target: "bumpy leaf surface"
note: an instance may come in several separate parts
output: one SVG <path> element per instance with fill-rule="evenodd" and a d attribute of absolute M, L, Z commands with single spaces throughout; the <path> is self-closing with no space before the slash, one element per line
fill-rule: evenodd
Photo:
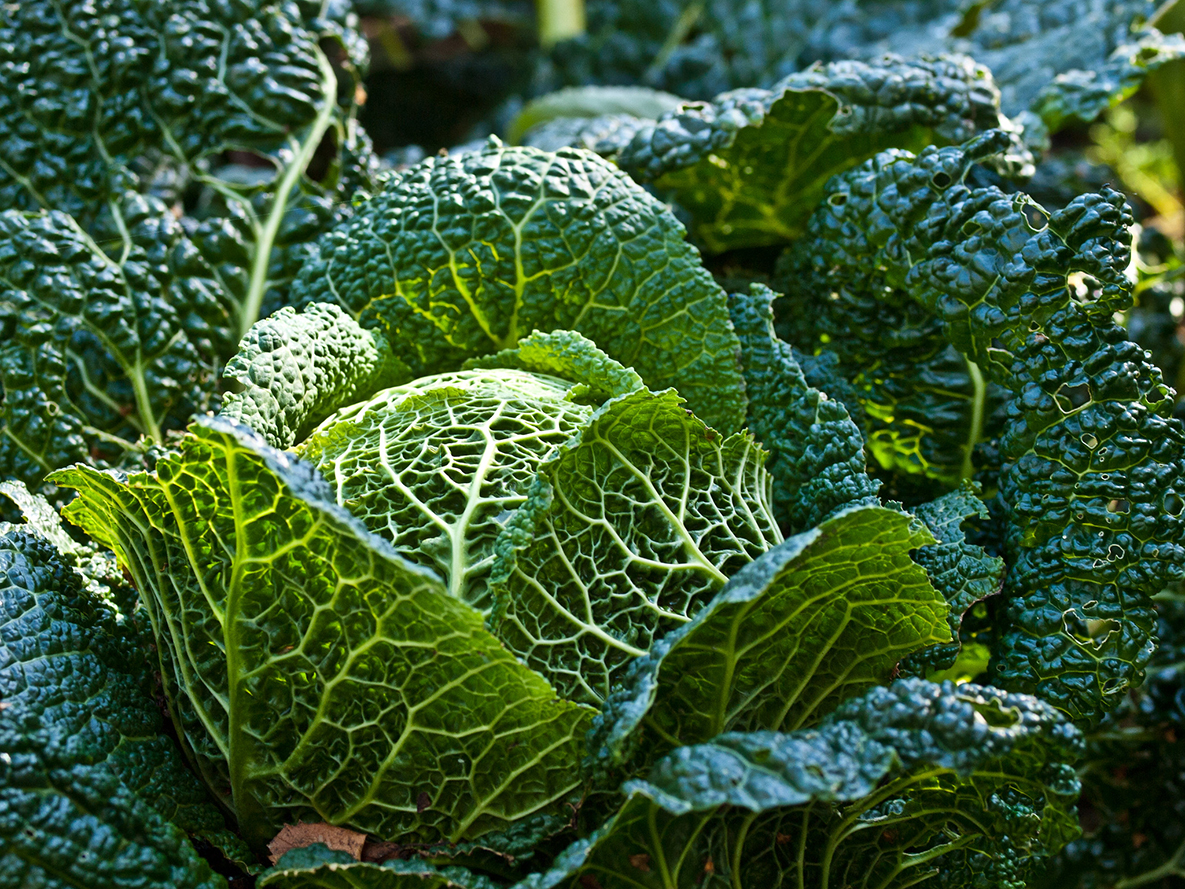
<path fill-rule="evenodd" d="M 671 196 L 693 216 L 692 233 L 710 252 L 782 242 L 799 236 L 828 179 L 891 146 L 917 150 L 928 144 L 962 142 L 979 131 L 1000 125 L 999 96 L 988 72 L 964 56 L 912 61 L 889 57 L 873 63 L 839 62 L 791 75 L 770 89 L 748 89 L 725 93 L 711 103 L 685 106 L 640 129 L 617 159 L 624 170 Z"/>
<path fill-rule="evenodd" d="M 745 431 L 724 437 L 687 412 L 677 392 L 640 390 L 609 401 L 542 465 L 525 504 L 511 517 L 499 542 L 490 588 L 495 605 L 490 627 L 510 649 L 550 679 L 565 697 L 592 702 L 602 701 L 632 659 L 645 653 L 656 638 L 690 619 L 737 569 L 782 540 L 769 505 L 769 477 L 763 467 L 765 454 Z"/>
<path fill-rule="evenodd" d="M 182 764 L 180 753 L 165 734 L 152 692 L 152 676 L 143 633 L 87 594 L 80 576 L 45 538 L 25 531 L 9 530 L 0 535 L 0 815 L 0 882 L 13 886 L 66 887 L 224 887 L 186 839 L 186 831 L 223 847 L 231 856 L 244 853 L 196 778 Z"/>
<path fill-rule="evenodd" d="M 3 387 L 0 466 L 4 474 L 37 486 L 47 471 L 77 462 L 119 463 L 141 434 L 160 444 L 166 431 L 180 428 L 193 412 L 206 409 L 216 387 L 215 367 L 229 332 L 219 282 L 171 215 L 156 200 L 131 195 L 110 210 L 121 221 L 122 235 L 111 259 L 67 214 L 37 214 L 0 213 L 0 383 Z"/>
<path fill-rule="evenodd" d="M 572 399 L 576 383 L 517 370 L 470 370 L 436 375 L 386 390 L 329 418 L 298 450 L 331 483 L 337 500 L 372 531 L 390 540 L 406 558 L 439 571 L 450 594 L 488 611 L 487 581 L 494 559 L 494 544 L 512 513 L 526 501 L 537 470 L 551 452 L 580 430 L 595 408 Z"/>
<path fill-rule="evenodd" d="M 337 410 L 363 400 L 383 388 L 406 381 L 410 375 L 381 335 L 361 328 L 354 319 L 334 304 L 312 304 L 299 314 L 289 306 L 254 325 L 225 369 L 225 376 L 241 384 L 241 391 L 227 395 L 220 417 L 250 427 L 274 448 L 289 449 L 304 438 L 322 421 Z"/>
<path fill-rule="evenodd" d="M 853 507 L 805 533 L 797 534 L 739 571 L 694 620 L 659 640 L 645 657 L 634 663 L 623 687 L 608 699 L 590 741 L 590 754 L 603 766 L 637 768 L 678 744 L 695 744 L 732 730 L 791 730 L 812 725 L 842 701 L 888 679 L 899 658 L 928 645 L 949 640 L 945 602 L 910 558 L 910 551 L 933 543 L 933 538 L 909 515 L 881 507 Z"/>
<path fill-rule="evenodd" d="M 605 887 L 786 886 L 821 889 L 855 885 L 901 887 L 916 884 L 935 864 L 946 872 L 946 885 L 998 885 L 1021 876 L 1016 855 L 1042 855 L 1060 848 L 1075 833 L 1073 802 L 1079 788 L 1070 764 L 1082 749 L 1081 735 L 1038 699 L 984 688 L 905 680 L 852 700 L 817 728 L 785 733 L 726 733 L 707 743 L 678 748 L 653 768 L 647 780 L 629 781 L 623 789 L 630 796 L 620 811 L 593 837 L 579 841 L 557 859 L 552 870 L 524 883 L 534 889 L 596 885 Z"/>
<path fill-rule="evenodd" d="M 861 287 L 872 267 L 884 286 L 865 295 L 902 291 L 941 323 L 947 339 L 1010 394 L 1001 441 L 1000 493 L 1006 508 L 1008 628 L 1000 635 L 992 667 L 1001 684 L 1040 695 L 1087 723 L 1117 703 L 1126 688 L 1139 683 L 1151 652 L 1152 612 L 1147 598 L 1185 570 L 1185 430 L 1171 417 L 1173 398 L 1154 365 L 1113 321 L 1113 314 L 1130 304 L 1130 216 L 1120 195 L 1110 190 L 1078 197 L 1062 210 L 1050 214 L 1024 197 L 964 183 L 971 164 L 1008 144 L 1003 134 L 988 134 L 962 148 L 928 149 L 917 157 L 892 151 L 833 181 L 809 228 L 808 244 L 817 251 L 811 261 L 820 281 L 832 290 Z"/>
<path fill-rule="evenodd" d="M 489 144 L 483 150 L 429 159 L 392 177 L 352 220 L 322 240 L 319 258 L 306 264 L 295 286 L 299 300 L 338 302 L 368 328 L 379 328 L 416 376 L 455 369 L 468 358 L 512 347 L 533 330 L 571 329 L 590 338 L 613 359 L 636 369 L 651 388 L 676 387 L 703 420 L 728 433 L 743 424 L 744 400 L 724 294 L 700 264 L 696 250 L 685 242 L 683 228 L 665 207 L 616 168 L 588 152 L 567 149 L 554 153 Z"/>
<path fill-rule="evenodd" d="M 964 617 L 974 604 L 1001 592 L 1005 567 L 1002 558 L 988 555 L 982 547 L 968 542 L 961 525 L 970 518 L 987 519 L 989 515 L 987 508 L 979 498 L 976 486 L 968 483 L 963 487 L 936 500 L 914 507 L 912 512 L 921 519 L 937 540 L 937 544 L 917 550 L 913 557 L 915 562 L 924 568 L 930 580 L 949 605 L 948 621 L 953 642 L 936 646 L 904 661 L 901 670 L 905 672 L 950 668 L 961 650 L 960 633 Z"/>
<path fill-rule="evenodd" d="M 749 400 L 748 427 L 771 454 L 767 464 L 773 483 L 774 514 L 793 534 L 810 529 L 849 506 L 876 504 L 878 483 L 868 477 L 861 435 L 842 403 L 809 385 L 789 345 L 777 339 L 772 328 L 772 303 L 777 295 L 762 285 L 753 285 L 750 293 L 729 294 L 729 312 L 741 344 L 742 369 Z"/>
<path fill-rule="evenodd" d="M 972 476 L 985 460 L 974 452 L 977 443 L 1000 433 L 1006 391 L 986 380 L 978 367 L 946 340 L 941 322 L 910 298 L 908 292 L 888 286 L 876 265 L 852 266 L 842 286 L 824 289 L 836 283 L 814 259 L 807 238 L 787 249 L 778 262 L 773 285 L 786 296 L 777 303 L 776 331 L 804 356 L 828 362 L 840 385 L 831 385 L 827 391 L 844 402 L 863 433 L 870 458 L 896 476 L 924 476 L 948 485 Z M 853 252 L 854 234 L 847 249 Z"/>
<path fill-rule="evenodd" d="M 1165 36 L 1145 25 L 1160 4 L 1152 0 L 1056 0 L 1033 4 L 1024 0 L 1001 0 L 981 5 L 949 0 L 917 2 L 846 0 L 829 6 L 812 28 L 804 55 L 806 59 L 873 58 L 887 51 L 911 54 L 922 52 L 962 52 L 989 68 L 1001 92 L 1001 106 L 1012 117 L 1029 111 L 1038 114 L 1049 128 L 1055 131 L 1071 119 L 1090 121 L 1110 104 L 1134 90 L 1149 71 L 1185 53 L 1185 42 L 1177 35 Z"/>
<path fill-rule="evenodd" d="M 15 87 L 0 97 L 0 209 L 58 209 L 75 216 L 84 230 L 117 236 L 119 223 L 107 216 L 108 205 L 155 162 L 176 166 L 210 189 L 209 206 L 193 237 L 200 250 L 220 268 L 235 319 L 233 344 L 259 316 L 264 302 L 282 299 L 278 289 L 295 270 L 311 239 L 337 219 L 342 198 L 368 179 L 372 161 L 367 141 L 353 126 L 355 91 L 366 50 L 358 35 L 345 27 L 347 8 L 339 3 L 258 1 L 230 4 L 198 0 L 99 0 L 93 4 L 51 0 L 15 5 L 0 25 L 0 74 Z M 227 151 L 249 152 L 268 164 L 245 177 L 241 169 L 217 167 Z M 325 173 L 316 182 L 306 170 L 327 132 L 336 142 Z"/>
<path fill-rule="evenodd" d="M 332 493 L 309 466 L 272 449 L 242 428 L 215 418 L 195 423 L 178 452 L 159 459 L 155 475 L 142 473 L 123 478 L 84 467 L 58 472 L 55 482 L 79 490 L 68 516 L 115 551 L 144 596 L 159 647 L 164 685 L 175 724 L 207 784 L 236 816 L 246 840 L 260 849 L 286 821 L 327 821 L 391 840 L 459 840 L 501 828 L 524 816 L 558 807 L 578 779 L 576 764 L 589 717 L 583 709 L 558 701 L 546 682 L 513 659 L 482 626 L 480 614 L 446 594 L 436 575 L 409 562 L 333 502 Z"/>

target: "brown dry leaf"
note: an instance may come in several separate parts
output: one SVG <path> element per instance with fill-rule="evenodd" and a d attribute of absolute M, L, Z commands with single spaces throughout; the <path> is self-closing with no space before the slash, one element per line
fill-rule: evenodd
<path fill-rule="evenodd" d="M 276 864 L 281 856 L 292 849 L 301 848 L 318 843 L 322 843 L 332 850 L 343 851 L 359 861 L 367 835 L 353 830 L 324 823 L 309 823 L 299 822 L 294 825 L 285 825 L 268 845 L 269 855 L 272 865 Z"/>

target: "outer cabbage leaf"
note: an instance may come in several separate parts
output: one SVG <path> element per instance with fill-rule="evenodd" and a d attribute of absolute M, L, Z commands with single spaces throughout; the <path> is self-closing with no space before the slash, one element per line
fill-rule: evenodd
<path fill-rule="evenodd" d="M 989 68 L 1000 89 L 1002 110 L 1011 117 L 1032 111 L 1053 131 L 1073 119 L 1089 122 L 1111 103 L 1131 93 L 1148 72 L 1185 52 L 1185 41 L 1177 35 L 1166 36 L 1147 26 L 1160 4 L 1154 0 L 1057 0 L 1032 3 L 1025 0 L 991 0 L 985 3 L 967 3 L 960 0 L 931 0 L 924 2 L 848 0 L 830 6 L 812 27 L 803 59 L 872 58 L 884 52 L 962 52 Z"/>
<path fill-rule="evenodd" d="M 1148 681 L 1134 693 L 1094 731 L 1087 734 L 1086 768 L 1082 770 L 1083 789 L 1079 805 L 1085 835 L 1069 845 L 1034 885 L 1051 889 L 1095 889 L 1132 884 L 1168 889 L 1185 877 L 1185 650 L 1185 604 L 1178 588 L 1158 599 L 1158 649 L 1148 669 Z"/>
<path fill-rule="evenodd" d="M 980 131 L 1000 125 L 999 96 L 988 71 L 965 57 L 906 60 L 890 56 L 872 63 L 840 62 L 790 75 L 768 90 L 750 89 L 725 93 L 710 103 L 685 106 L 640 129 L 618 157 L 620 166 L 640 181 L 649 182 L 692 214 L 692 235 L 710 252 L 784 242 L 800 235 L 829 178 L 892 146 L 917 150 L 929 144 L 960 143 Z"/>
<path fill-rule="evenodd" d="M 947 339 L 1010 394 L 1001 444 L 1000 494 L 1005 508 L 1008 621 L 994 651 L 993 671 L 1001 684 L 1041 695 L 1084 722 L 1093 722 L 1139 682 L 1151 651 L 1152 613 L 1148 597 L 1185 570 L 1185 430 L 1171 416 L 1174 401 L 1160 374 L 1111 318 L 1130 303 L 1128 214 L 1121 196 L 1112 191 L 1082 196 L 1051 215 L 1025 197 L 964 183 L 970 165 L 1009 144 L 1004 134 L 988 134 L 962 148 L 928 149 L 917 157 L 892 151 L 833 181 L 808 230 L 817 272 L 830 289 L 859 288 L 873 267 L 884 286 L 867 294 L 904 292 L 942 324 Z"/>
<path fill-rule="evenodd" d="M 899 477 L 920 476 L 948 485 L 973 476 L 988 461 L 975 449 L 980 442 L 999 434 L 1006 392 L 986 379 L 979 368 L 946 340 L 941 322 L 912 300 L 906 291 L 887 286 L 876 266 L 853 267 L 841 287 L 824 289 L 835 283 L 810 252 L 815 239 L 808 237 L 788 247 L 779 260 L 773 284 L 787 295 L 777 303 L 777 332 L 805 356 L 831 363 L 830 371 L 841 381 L 828 392 L 842 398 L 861 428 L 870 457 L 885 470 Z M 845 238 L 848 251 L 853 252 L 854 236 L 834 233 Z"/>
<path fill-rule="evenodd" d="M 674 390 L 657 393 L 642 389 L 607 402 L 543 463 L 526 501 L 510 518 L 499 541 L 490 586 L 494 607 L 489 626 L 508 648 L 551 680 L 565 697 L 594 703 L 603 699 L 634 657 L 642 656 L 660 635 L 688 621 L 737 569 L 782 540 L 769 505 L 769 477 L 763 467 L 765 455 L 746 431 L 724 437 L 689 413 Z"/>
<path fill-rule="evenodd" d="M 13 86 L 0 100 L 0 209 L 57 209 L 68 213 L 97 238 L 117 237 L 121 227 L 106 213 L 146 162 L 162 161 L 207 190 L 207 206 L 194 234 L 195 244 L 218 270 L 226 288 L 224 304 L 233 322 L 229 351 L 260 315 L 265 301 L 276 302 L 311 240 L 340 216 L 342 199 L 368 180 L 374 164 L 368 143 L 352 122 L 365 45 L 347 25 L 347 8 L 342 2 L 255 0 L 234 4 L 197 0 L 99 0 L 93 4 L 50 0 L 15 5 L 0 25 L 0 71 Z M 223 163 L 226 152 L 246 152 L 265 163 L 249 169 Z M 315 153 L 327 137 L 333 146 L 310 173 Z"/>
<path fill-rule="evenodd" d="M 771 453 L 767 465 L 773 482 L 773 509 L 780 522 L 794 533 L 810 529 L 849 506 L 877 504 L 877 483 L 866 474 L 862 436 L 842 403 L 809 385 L 789 345 L 778 340 L 772 329 L 772 303 L 777 295 L 762 285 L 753 285 L 749 293 L 730 293 L 728 310 L 741 343 L 742 367 L 749 400 L 748 427 Z"/>
<path fill-rule="evenodd" d="M 118 248 L 106 254 L 70 217 L 57 212 L 35 215 L 12 212 L 0 213 L 0 379 L 4 396 L 0 421 L 0 471 L 36 486 L 48 471 L 77 462 L 120 463 L 141 434 L 158 445 L 166 432 L 180 428 L 192 413 L 209 408 L 216 386 L 216 367 L 228 333 L 219 282 L 175 220 L 157 200 L 130 195 L 110 210 L 122 227 Z"/>
<path fill-rule="evenodd" d="M 60 471 L 54 481 L 80 491 L 67 516 L 115 551 L 143 594 L 157 642 L 164 687 L 175 726 L 204 781 L 234 815 L 247 842 L 260 849 L 285 822 L 301 819 L 339 824 L 389 840 L 461 840 L 504 827 L 519 818 L 559 807 L 578 779 L 576 764 L 589 713 L 559 700 L 542 679 L 515 661 L 483 628 L 479 613 L 446 594 L 437 576 L 408 562 L 333 502 L 331 491 L 310 467 L 268 447 L 241 427 L 213 418 L 194 423 L 177 453 L 160 458 L 155 474 L 139 473 L 123 478 L 84 467 Z"/>
<path fill-rule="evenodd" d="M 1017 857 L 1035 859 L 1059 849 L 1075 832 L 1073 802 L 1079 788 L 1071 764 L 1082 748 L 1081 735 L 1039 699 L 985 688 L 904 680 L 850 701 L 818 727 L 786 733 L 726 733 L 707 743 L 678 748 L 654 766 L 647 779 L 626 782 L 626 804 L 600 831 L 561 854 L 551 871 L 519 884 L 532 889 L 597 885 L 603 887 L 790 886 L 817 889 L 845 886 L 906 887 L 944 871 L 943 885 L 1016 885 L 1024 870 Z"/>
<path fill-rule="evenodd" d="M 247 850 L 226 829 L 223 819 L 166 735 L 152 695 L 152 679 L 141 631 L 86 593 L 81 578 L 45 537 L 10 529 L 0 534 L 0 791 L 0 880 L 6 885 L 57 887 L 224 887 L 186 838 L 186 832 L 212 842 L 242 861 Z"/>
<path fill-rule="evenodd" d="M 380 193 L 361 205 L 355 218 L 322 239 L 319 258 L 306 264 L 294 287 L 298 300 L 338 302 L 365 327 L 380 329 L 415 376 L 456 369 L 468 358 L 511 347 L 533 330 L 572 329 L 590 338 L 613 359 L 634 368 L 652 389 L 674 385 L 703 419 L 726 433 L 736 431 L 743 422 L 744 402 L 725 296 L 684 239 L 684 229 L 664 206 L 610 164 L 585 151 L 547 153 L 528 148 L 505 148 L 493 141 L 482 150 L 429 159 L 390 178 Z"/>
<path fill-rule="evenodd" d="M 867 506 L 846 510 L 813 529 L 792 537 L 737 572 L 695 619 L 661 638 L 645 657 L 634 662 L 623 686 L 607 700 L 589 742 L 590 754 L 600 768 L 637 769 L 678 745 L 705 742 L 726 731 L 792 730 L 813 725 L 843 701 L 889 679 L 899 659 L 926 646 L 949 640 L 945 602 L 909 554 L 935 541 L 915 519 L 897 510 Z"/>

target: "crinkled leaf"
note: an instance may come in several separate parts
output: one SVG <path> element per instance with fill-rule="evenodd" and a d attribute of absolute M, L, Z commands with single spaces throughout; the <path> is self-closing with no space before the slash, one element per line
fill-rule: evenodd
<path fill-rule="evenodd" d="M 152 693 L 153 679 L 142 631 L 85 592 L 81 578 L 46 538 L 11 529 L 0 535 L 0 792 L 0 877 L 6 885 L 69 886 L 223 886 L 185 838 L 186 833 L 220 847 L 228 857 L 250 861 L 246 848 L 227 829 L 221 815 L 166 734 Z"/>
<path fill-rule="evenodd" d="M 928 149 L 917 157 L 892 151 L 833 181 L 802 242 L 815 252 L 821 282 L 832 292 L 848 287 L 859 293 L 875 268 L 879 285 L 863 295 L 903 293 L 942 324 L 943 335 L 1010 395 L 1000 441 L 1000 493 L 1005 506 L 1008 624 L 995 645 L 993 671 L 1004 686 L 1037 693 L 1088 724 L 1116 704 L 1126 688 L 1138 684 L 1151 651 L 1152 613 L 1148 597 L 1185 570 L 1185 430 L 1171 416 L 1174 401 L 1159 372 L 1113 321 L 1113 314 L 1130 304 L 1130 216 L 1119 194 L 1111 190 L 1079 197 L 1052 214 L 1025 198 L 965 182 L 971 164 L 1008 144 L 1004 134 L 988 134 L 962 148 Z M 1080 296 L 1074 280 L 1080 274 L 1087 283 Z"/>
<path fill-rule="evenodd" d="M 877 504 L 877 483 L 866 474 L 862 436 L 842 403 L 809 385 L 789 345 L 777 339 L 773 331 L 771 303 L 777 296 L 766 287 L 754 284 L 750 292 L 729 295 L 730 316 L 741 343 L 742 369 L 749 400 L 748 427 L 771 454 L 767 466 L 772 478 L 774 514 L 794 533 L 808 530 L 848 506 Z"/>
<path fill-rule="evenodd" d="M 284 823 L 300 819 L 338 824 L 388 840 L 459 840 L 495 830 L 533 813 L 559 807 L 578 779 L 576 765 L 588 712 L 560 701 L 542 679 L 515 661 L 483 628 L 479 613 L 446 594 L 436 575 L 407 561 L 333 502 L 331 491 L 309 466 L 272 449 L 242 428 L 215 418 L 195 422 L 177 453 L 160 458 L 155 473 L 121 477 L 81 467 L 57 473 L 55 483 L 79 490 L 68 516 L 115 551 L 143 594 L 159 648 L 164 686 L 175 725 L 209 788 L 234 812 L 247 841 L 260 849 Z"/>
<path fill-rule="evenodd" d="M 1074 800 L 1079 788 L 1071 764 L 1082 749 L 1081 735 L 1038 699 L 979 687 L 904 680 L 850 701 L 819 727 L 782 734 L 766 732 L 724 734 L 707 743 L 678 748 L 654 766 L 647 780 L 627 782 L 624 807 L 592 837 L 579 841 L 557 859 L 551 871 L 524 882 L 523 887 L 694 887 L 704 885 L 909 886 L 937 865 L 953 885 L 995 885 L 1022 877 L 1029 861 L 1056 851 L 1075 833 Z"/>
<path fill-rule="evenodd" d="M 565 697 L 592 702 L 602 701 L 632 659 L 645 653 L 659 636 L 689 620 L 737 569 L 782 540 L 769 506 L 769 477 L 763 467 L 765 455 L 746 432 L 723 436 L 687 412 L 677 392 L 640 390 L 609 401 L 542 465 L 526 502 L 513 514 L 499 540 L 491 584 L 494 608 L 490 626 L 511 651 L 549 678 Z"/>
<path fill-rule="evenodd" d="M 5 350 L 0 360 L 4 403 L 0 469 L 34 484 L 47 472 L 75 462 L 117 465 L 141 433 L 154 442 L 217 403 L 219 368 L 260 314 L 283 303 L 289 281 L 317 235 L 350 211 L 345 196 L 370 183 L 375 158 L 353 122 L 355 90 L 366 49 L 345 25 L 345 5 L 261 0 L 245 3 L 107 0 L 84 4 L 47 0 L 14 5 L 0 21 L 0 73 L 15 86 L 0 96 L 0 210 L 49 210 L 50 216 L 5 215 L 0 222 L 0 328 Z M 180 195 L 163 193 L 171 207 L 137 193 L 157 189 L 151 177 L 163 170 L 164 178 L 201 193 L 192 218 L 179 223 Z M 223 162 L 234 153 L 249 155 L 262 166 L 243 167 Z"/>
<path fill-rule="evenodd" d="M 9 480 L 0 483 L 0 493 L 14 501 L 23 515 L 24 523 L 15 529 L 32 533 L 46 539 L 57 551 L 61 559 L 69 565 L 82 577 L 87 594 L 121 614 L 129 615 L 135 610 L 136 592 L 130 588 L 119 569 L 114 556 L 110 551 L 90 543 L 80 543 L 68 533 L 60 515 L 43 496 L 32 494 L 22 482 Z M 10 526 L 0 524 L 0 533 L 10 530 Z"/>
<path fill-rule="evenodd" d="M 612 398 L 643 388 L 643 382 L 636 371 L 615 361 L 588 339 L 577 332 L 560 330 L 546 333 L 536 332 L 520 341 L 516 347 L 487 356 L 467 360 L 464 369 L 497 368 L 518 369 L 533 373 L 554 376 L 578 384 L 570 393 L 570 399 L 598 405 Z"/>
<path fill-rule="evenodd" d="M 4 392 L 0 448 L 0 466 L 5 474 L 36 486 L 48 471 L 76 462 L 118 463 L 140 435 L 160 444 L 166 431 L 180 428 L 193 412 L 207 409 L 215 390 L 218 342 L 226 333 L 226 319 L 218 300 L 221 286 L 172 216 L 155 200 L 129 195 L 113 209 L 125 229 L 114 261 L 68 216 L 58 213 L 32 215 L 13 212 L 0 214 L 0 377 Z"/>
<path fill-rule="evenodd" d="M 693 216 L 692 233 L 710 252 L 783 242 L 800 235 L 829 178 L 892 146 L 917 150 L 929 144 L 960 142 L 983 130 L 1000 125 L 999 96 L 988 72 L 966 57 L 907 60 L 889 56 L 873 63 L 839 62 L 793 74 L 768 90 L 748 89 L 723 94 L 711 103 L 690 105 L 670 113 L 636 134 L 617 159 L 624 170 L 670 196 Z"/>
<path fill-rule="evenodd" d="M 306 264 L 294 288 L 297 300 L 338 302 L 366 327 L 380 329 L 416 376 L 455 369 L 469 358 L 512 347 L 533 330 L 572 329 L 590 338 L 613 359 L 634 368 L 651 388 L 675 386 L 704 420 L 729 433 L 743 423 L 744 402 L 725 296 L 684 239 L 684 229 L 663 205 L 611 165 L 587 152 L 572 150 L 549 153 L 529 148 L 505 148 L 493 141 L 482 150 L 430 159 L 394 175 L 379 194 L 360 206 L 355 218 L 322 240 L 319 258 Z"/>
<path fill-rule="evenodd" d="M 363 400 L 383 388 L 406 381 L 411 376 L 379 333 L 361 328 L 354 319 L 334 304 L 312 304 L 298 314 L 290 306 L 255 324 L 241 343 L 239 351 L 226 367 L 224 375 L 242 385 L 241 391 L 227 396 L 220 417 L 250 427 L 274 448 L 287 449 L 307 437 L 309 432 L 336 410 Z"/>
<path fill-rule="evenodd" d="M 914 557 L 915 562 L 923 567 L 935 588 L 943 595 L 949 606 L 948 620 L 953 641 L 921 652 L 917 658 L 907 658 L 902 665 L 902 672 L 924 675 L 923 671 L 948 669 L 954 664 L 961 650 L 960 631 L 965 616 L 974 604 L 999 593 L 1003 586 L 1004 562 L 1002 558 L 988 555 L 981 546 L 968 543 L 961 526 L 970 518 L 988 519 L 988 510 L 979 498 L 976 486 L 966 483 L 963 487 L 936 500 L 914 507 L 912 512 L 925 523 L 938 542 L 917 551 Z"/>
<path fill-rule="evenodd" d="M 437 375 L 386 390 L 329 418 L 297 451 L 331 482 L 336 499 L 372 531 L 390 540 L 406 558 L 439 571 L 450 594 L 486 611 L 490 605 L 487 586 L 496 540 L 513 512 L 525 502 L 537 470 L 553 449 L 577 433 L 594 409 L 572 398 L 577 385 L 565 380 L 514 370 L 471 370 Z"/>
<path fill-rule="evenodd" d="M 964 52 L 989 69 L 1000 89 L 1002 109 L 1010 116 L 1033 111 L 1054 131 L 1073 119 L 1089 122 L 1110 104 L 1132 92 L 1149 71 L 1185 53 L 1185 41 L 1177 35 L 1166 37 L 1146 25 L 1161 4 L 1155 0 L 1044 0 L 1040 4 L 1021 0 L 996 0 L 983 4 L 946 0 L 919 3 L 849 0 L 831 5 L 813 26 L 804 56 L 810 59 L 874 58 L 884 52 Z"/>
<path fill-rule="evenodd" d="M 368 143 L 352 122 L 365 45 L 347 25 L 345 5 L 267 0 L 230 4 L 199 0 L 102 0 L 86 4 L 51 0 L 15 5 L 0 25 L 0 69 L 15 87 L 0 97 L 0 209 L 58 209 L 74 215 L 84 229 L 98 237 L 118 237 L 120 226 L 106 212 L 146 163 L 163 160 L 209 190 L 193 240 L 218 271 L 226 290 L 223 302 L 232 319 L 229 350 L 259 316 L 265 299 L 275 303 L 313 238 L 340 218 L 342 199 L 370 178 L 373 160 Z M 266 163 L 249 168 L 220 165 L 227 152 L 247 152 Z M 310 175 L 308 168 L 327 133 L 333 146 L 322 169 Z"/>
<path fill-rule="evenodd" d="M 657 641 L 647 656 L 635 662 L 622 688 L 608 699 L 588 745 L 595 764 L 604 768 L 637 768 L 678 744 L 695 744 L 732 730 L 792 730 L 812 724 L 849 697 L 888 680 L 899 659 L 923 647 L 950 639 L 945 602 L 910 556 L 910 551 L 934 543 L 929 533 L 909 515 L 882 506 L 852 508 L 788 540 L 740 570 L 694 620 Z"/>

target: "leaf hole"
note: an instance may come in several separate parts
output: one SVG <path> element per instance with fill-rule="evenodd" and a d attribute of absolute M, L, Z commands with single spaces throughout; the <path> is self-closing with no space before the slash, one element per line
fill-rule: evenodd
<path fill-rule="evenodd" d="M 953 180 L 950 174 L 943 171 L 939 171 L 932 176 L 931 179 L 932 184 L 937 188 L 943 189 L 949 186 Z"/>
<path fill-rule="evenodd" d="M 1064 384 L 1059 388 L 1054 397 L 1059 407 L 1064 413 L 1068 413 L 1092 401 L 1090 387 L 1085 383 L 1074 386 Z"/>
<path fill-rule="evenodd" d="M 1175 517 L 1180 515 L 1185 504 L 1185 500 L 1173 490 L 1164 495 L 1163 504 L 1164 511 L 1169 515 Z"/>
<path fill-rule="evenodd" d="M 1049 217 L 1041 208 L 1033 204 L 1026 204 L 1022 211 L 1024 217 L 1030 229 L 1036 232 L 1042 231 L 1048 227 L 1048 223 Z"/>
<path fill-rule="evenodd" d="M 1130 503 L 1125 499 L 1110 500 L 1107 507 L 1108 511 L 1112 513 L 1125 514 L 1130 512 Z"/>

